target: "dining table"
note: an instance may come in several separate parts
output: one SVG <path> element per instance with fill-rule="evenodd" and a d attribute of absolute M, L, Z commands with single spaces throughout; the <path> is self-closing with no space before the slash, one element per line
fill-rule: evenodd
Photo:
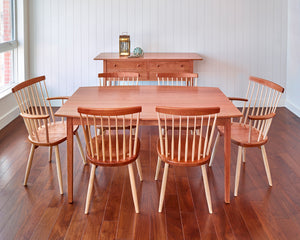
<path fill-rule="evenodd" d="M 241 112 L 237 109 L 224 93 L 218 87 L 199 87 L 177 86 L 92 86 L 90 87 L 79 87 L 66 103 L 59 108 L 55 115 L 59 117 L 65 117 L 67 124 L 67 182 L 68 188 L 67 193 L 69 203 L 73 203 L 73 125 L 80 125 L 80 117 L 77 111 L 78 107 L 99 108 L 114 108 L 136 106 L 141 106 L 142 110 L 140 117 L 140 125 L 154 126 L 158 126 L 157 115 L 155 109 L 158 106 L 191 107 L 211 107 L 216 106 L 220 107 L 220 113 L 218 114 L 217 125 L 224 125 L 224 199 L 225 203 L 230 203 L 230 171 L 231 149 L 231 118 L 242 116 Z"/>

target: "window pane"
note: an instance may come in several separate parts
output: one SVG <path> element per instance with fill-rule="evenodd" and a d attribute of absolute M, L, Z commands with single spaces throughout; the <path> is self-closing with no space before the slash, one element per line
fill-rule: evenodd
<path fill-rule="evenodd" d="M 13 66 L 12 62 L 13 56 L 13 51 L 6 51 L 8 52 L 4 52 L 0 53 L 0 91 L 3 90 L 11 84 L 13 79 Z"/>
<path fill-rule="evenodd" d="M 13 36 L 13 30 L 12 32 L 13 27 L 12 18 L 12 12 L 11 5 L 12 7 L 11 1 L 13 0 L 0 0 L 0 43 L 9 41 L 14 40 L 12 36 Z"/>

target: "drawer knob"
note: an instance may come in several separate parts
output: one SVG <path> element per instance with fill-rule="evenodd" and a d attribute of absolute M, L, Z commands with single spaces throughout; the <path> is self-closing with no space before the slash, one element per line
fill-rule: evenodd
<path fill-rule="evenodd" d="M 180 67 L 184 67 L 183 63 L 182 65 L 181 63 Z"/>
<path fill-rule="evenodd" d="M 140 64 L 137 64 L 137 67 L 140 67 Z"/>
<path fill-rule="evenodd" d="M 117 67 L 117 64 L 114 64 L 114 67 Z"/>
<path fill-rule="evenodd" d="M 158 63 L 157 65 L 158 69 L 160 66 Z"/>

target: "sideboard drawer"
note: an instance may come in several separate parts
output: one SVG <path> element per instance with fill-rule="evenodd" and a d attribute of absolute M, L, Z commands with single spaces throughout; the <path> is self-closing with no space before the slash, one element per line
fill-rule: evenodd
<path fill-rule="evenodd" d="M 139 80 L 145 80 L 149 79 L 148 73 L 146 71 L 144 72 L 139 72 Z"/>
<path fill-rule="evenodd" d="M 146 62 L 136 61 L 107 61 L 107 72 L 121 72 L 126 71 L 139 72 L 146 71 Z"/>
<path fill-rule="evenodd" d="M 155 62 L 150 62 L 149 68 L 150 72 L 164 72 L 168 73 L 175 72 L 192 72 L 193 70 L 193 62 L 187 61 L 164 61 L 157 62 L 159 61 Z"/>

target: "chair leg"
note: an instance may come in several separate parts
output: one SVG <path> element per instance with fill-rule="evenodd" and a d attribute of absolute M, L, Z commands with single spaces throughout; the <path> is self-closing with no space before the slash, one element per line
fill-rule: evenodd
<path fill-rule="evenodd" d="M 95 176 L 96 166 L 97 165 L 92 164 L 92 168 L 91 169 L 89 182 L 88 186 L 88 190 L 87 195 L 85 209 L 85 214 L 88 214 L 89 208 L 91 197 L 93 186 Z"/>
<path fill-rule="evenodd" d="M 49 162 L 51 162 L 52 156 L 52 146 L 50 146 L 49 149 Z"/>
<path fill-rule="evenodd" d="M 82 146 L 79 136 L 77 131 L 76 130 L 75 135 L 76 137 L 79 150 L 81 156 L 84 164 L 85 164 L 87 163 L 84 152 Z"/>
<path fill-rule="evenodd" d="M 157 162 L 156 171 L 155 176 L 155 180 L 159 179 L 158 178 L 159 173 L 161 165 L 161 160 L 159 156 L 158 155 Z"/>
<path fill-rule="evenodd" d="M 246 161 L 246 149 L 247 148 L 243 147 L 243 163 L 247 162 Z"/>
<path fill-rule="evenodd" d="M 32 144 L 31 146 L 30 153 L 28 159 L 26 170 L 24 181 L 24 186 L 28 185 L 27 184 L 28 178 L 30 171 L 31 167 L 34 154 L 35 149 L 35 145 Z"/>
<path fill-rule="evenodd" d="M 137 168 L 138 174 L 140 178 L 140 181 L 143 181 L 143 177 L 141 165 L 139 156 L 136 161 Z"/>
<path fill-rule="evenodd" d="M 261 149 L 264 163 L 265 169 L 267 176 L 269 185 L 272 186 L 272 182 L 271 175 L 268 162 L 267 156 L 265 148 L 265 146 L 261 146 Z"/>
<path fill-rule="evenodd" d="M 242 159 L 242 155 L 243 147 L 239 146 L 238 149 L 237 163 L 236 168 L 235 181 L 234 196 L 237 196 L 238 192 L 239 181 L 240 177 L 241 163 Z"/>
<path fill-rule="evenodd" d="M 161 160 L 159 156 L 158 155 L 157 162 L 156 171 L 155 176 L 155 180 L 158 180 L 158 177 L 161 165 Z M 164 135 L 164 128 L 162 128 L 162 135 Z"/>
<path fill-rule="evenodd" d="M 59 148 L 57 144 L 55 147 L 56 163 L 57 169 L 57 173 L 59 184 L 60 194 L 63 194 L 63 185 L 62 180 L 61 165 L 60 161 Z"/>
<path fill-rule="evenodd" d="M 218 132 L 216 137 L 215 142 L 213 147 L 211 156 L 209 164 L 209 167 L 213 166 L 212 165 L 213 160 L 215 155 L 216 147 L 218 143 L 220 137 L 220 133 Z"/>
<path fill-rule="evenodd" d="M 135 182 L 133 170 L 132 164 L 129 164 L 128 166 L 130 181 L 132 193 L 135 209 L 135 212 L 138 213 L 139 213 L 139 209 L 137 195 Z"/>
<path fill-rule="evenodd" d="M 205 192 L 208 208 L 210 215 L 212 212 L 212 207 L 210 191 L 208 181 L 206 169 L 206 167 L 207 166 L 203 165 L 201 167 L 203 179 Z"/>
<path fill-rule="evenodd" d="M 164 199 L 166 187 L 166 185 L 168 173 L 169 164 L 167 163 L 166 162 L 164 168 L 164 172 L 163 176 L 161 189 L 160 196 L 159 204 L 159 208 L 158 212 L 162 212 L 162 210 Z"/>

